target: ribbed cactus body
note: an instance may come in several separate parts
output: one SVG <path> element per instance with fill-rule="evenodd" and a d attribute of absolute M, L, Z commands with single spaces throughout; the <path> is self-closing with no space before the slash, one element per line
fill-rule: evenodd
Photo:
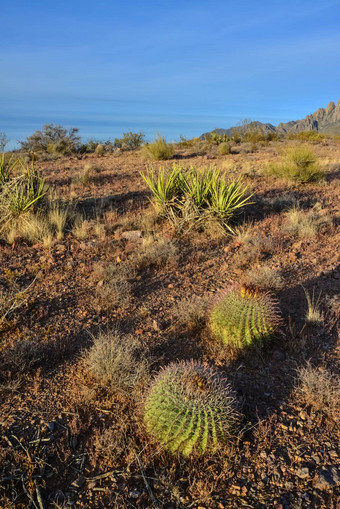
<path fill-rule="evenodd" d="M 261 344 L 273 335 L 277 330 L 281 321 L 278 304 L 278 301 L 271 296 L 268 292 L 260 292 L 257 288 L 242 286 L 234 286 L 221 293 L 216 303 L 213 307 L 210 316 L 210 326 L 213 336 L 220 340 L 225 344 L 238 349 L 256 344 Z"/>
<path fill-rule="evenodd" d="M 235 399 L 229 385 L 215 372 L 209 367 L 191 362 L 177 362 L 161 370 L 152 383 L 145 404 L 144 420 L 147 431 L 157 439 L 164 447 L 172 452 L 181 452 L 184 456 L 188 456 L 194 451 L 201 455 L 208 451 L 214 452 L 220 442 L 224 441 L 229 435 L 237 418 L 234 403 Z"/>

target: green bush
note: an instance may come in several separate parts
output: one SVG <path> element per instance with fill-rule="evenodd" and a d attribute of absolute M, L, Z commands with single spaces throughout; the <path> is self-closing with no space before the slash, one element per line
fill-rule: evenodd
<path fill-rule="evenodd" d="M 236 349 L 240 349 L 251 346 L 255 344 L 262 345 L 264 341 L 270 338 L 278 329 L 280 322 L 280 315 L 277 300 L 270 296 L 269 292 L 259 292 L 258 288 L 236 285 L 221 293 L 216 303 L 213 307 L 210 314 L 210 328 L 213 336 L 224 344 Z"/>
<path fill-rule="evenodd" d="M 218 153 L 221 155 L 226 155 L 230 154 L 230 147 L 229 143 L 225 142 L 221 144 L 220 144 L 218 148 Z"/>
<path fill-rule="evenodd" d="M 288 139 L 296 139 L 305 142 L 318 143 L 323 141 L 328 137 L 324 134 L 322 134 L 317 131 L 301 131 L 303 132 L 295 133 L 291 133 L 288 135 Z"/>
<path fill-rule="evenodd" d="M 152 143 L 148 143 L 143 147 L 143 151 L 144 155 L 147 159 L 158 160 L 166 160 L 171 158 L 174 152 L 172 145 L 166 143 L 165 138 L 158 134 L 157 139 Z"/>
<path fill-rule="evenodd" d="M 321 169 L 317 158 L 311 149 L 307 146 L 303 145 L 299 145 L 299 146 L 288 148 L 284 157 L 280 162 L 271 164 L 266 168 L 266 174 L 276 176 L 299 183 L 305 183 L 318 181 L 324 178 L 324 173 Z"/>
<path fill-rule="evenodd" d="M 44 155 L 48 154 L 53 156 L 64 155 L 69 155 L 78 151 L 81 145 L 80 141 L 80 137 L 78 134 L 79 129 L 75 128 L 71 128 L 68 130 L 59 125 L 47 124 L 43 126 L 42 131 L 36 131 L 24 141 L 20 143 L 22 150 Z"/>
<path fill-rule="evenodd" d="M 7 137 L 5 132 L 0 132 L 0 152 L 3 152 L 9 140 Z"/>
<path fill-rule="evenodd" d="M 96 147 L 94 151 L 96 155 L 101 156 L 104 154 L 105 150 L 103 144 L 99 143 Z"/>
<path fill-rule="evenodd" d="M 173 453 L 179 452 L 185 456 L 190 456 L 194 451 L 200 456 L 207 452 L 214 452 L 220 444 L 229 438 L 237 420 L 237 414 L 235 408 L 235 399 L 230 387 L 220 376 L 209 367 L 189 362 L 182 361 L 163 368 L 153 381 L 146 398 L 144 412 L 144 421 L 147 431 L 153 436 L 168 450 Z"/>
<path fill-rule="evenodd" d="M 217 218 L 229 231 L 233 232 L 230 224 L 237 212 L 248 203 L 251 196 L 245 197 L 247 186 L 243 187 L 240 179 L 228 183 L 218 169 L 201 171 L 193 167 L 187 169 L 175 164 L 170 169 L 160 168 L 157 176 L 151 171 L 141 175 L 153 193 L 154 203 L 166 217 L 172 220 L 183 215 L 183 210 L 190 210 L 190 215 L 195 208 L 195 221 Z"/>

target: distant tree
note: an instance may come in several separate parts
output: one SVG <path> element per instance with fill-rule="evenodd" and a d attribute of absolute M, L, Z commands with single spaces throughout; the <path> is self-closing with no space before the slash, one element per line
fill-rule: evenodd
<path fill-rule="evenodd" d="M 23 150 L 41 153 L 46 153 L 52 155 L 68 155 L 77 151 L 81 145 L 81 139 L 78 134 L 79 128 L 71 128 L 68 130 L 59 125 L 46 124 L 41 131 L 37 130 L 23 142 L 19 142 Z"/>
<path fill-rule="evenodd" d="M 6 135 L 5 132 L 0 132 L 0 152 L 3 152 L 9 140 Z"/>

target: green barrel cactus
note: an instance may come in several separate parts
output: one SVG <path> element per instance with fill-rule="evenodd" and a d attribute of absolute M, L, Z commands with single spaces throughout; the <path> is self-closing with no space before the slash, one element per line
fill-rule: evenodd
<path fill-rule="evenodd" d="M 264 341 L 270 338 L 278 329 L 281 322 L 278 301 L 267 292 L 260 292 L 257 287 L 241 285 L 235 285 L 224 291 L 219 295 L 210 313 L 210 328 L 213 336 L 223 343 L 236 349 L 241 349 L 255 344 L 262 345 Z"/>
<path fill-rule="evenodd" d="M 201 456 L 206 452 L 214 452 L 219 444 L 228 438 L 237 420 L 237 412 L 235 408 L 235 398 L 230 387 L 223 378 L 209 367 L 189 361 L 182 362 L 173 363 L 162 369 L 154 379 L 147 395 L 144 408 L 144 421 L 147 431 L 152 435 L 168 450 L 172 452 L 179 452 L 185 456 L 188 456 L 194 452 Z"/>

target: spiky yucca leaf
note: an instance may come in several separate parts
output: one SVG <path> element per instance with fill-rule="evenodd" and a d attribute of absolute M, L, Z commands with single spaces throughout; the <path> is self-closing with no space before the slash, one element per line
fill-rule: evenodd
<path fill-rule="evenodd" d="M 213 336 L 220 340 L 225 344 L 237 349 L 239 349 L 256 344 L 260 345 L 274 334 L 280 325 L 281 319 L 277 300 L 272 297 L 268 292 L 260 292 L 257 288 L 237 285 L 235 285 L 226 290 L 221 293 L 212 309 L 210 316 L 210 326 Z"/>
<path fill-rule="evenodd" d="M 177 363 L 173 363 L 162 369 L 153 381 L 146 398 L 144 412 L 144 420 L 147 431 L 152 435 L 167 449 L 172 452 L 177 451 L 188 457 L 194 451 L 201 455 L 208 451 L 212 452 L 216 450 L 217 446 L 228 438 L 237 420 L 237 413 L 235 409 L 235 399 L 230 387 L 225 380 L 210 368 L 190 361 L 186 362 L 182 361 Z"/>

